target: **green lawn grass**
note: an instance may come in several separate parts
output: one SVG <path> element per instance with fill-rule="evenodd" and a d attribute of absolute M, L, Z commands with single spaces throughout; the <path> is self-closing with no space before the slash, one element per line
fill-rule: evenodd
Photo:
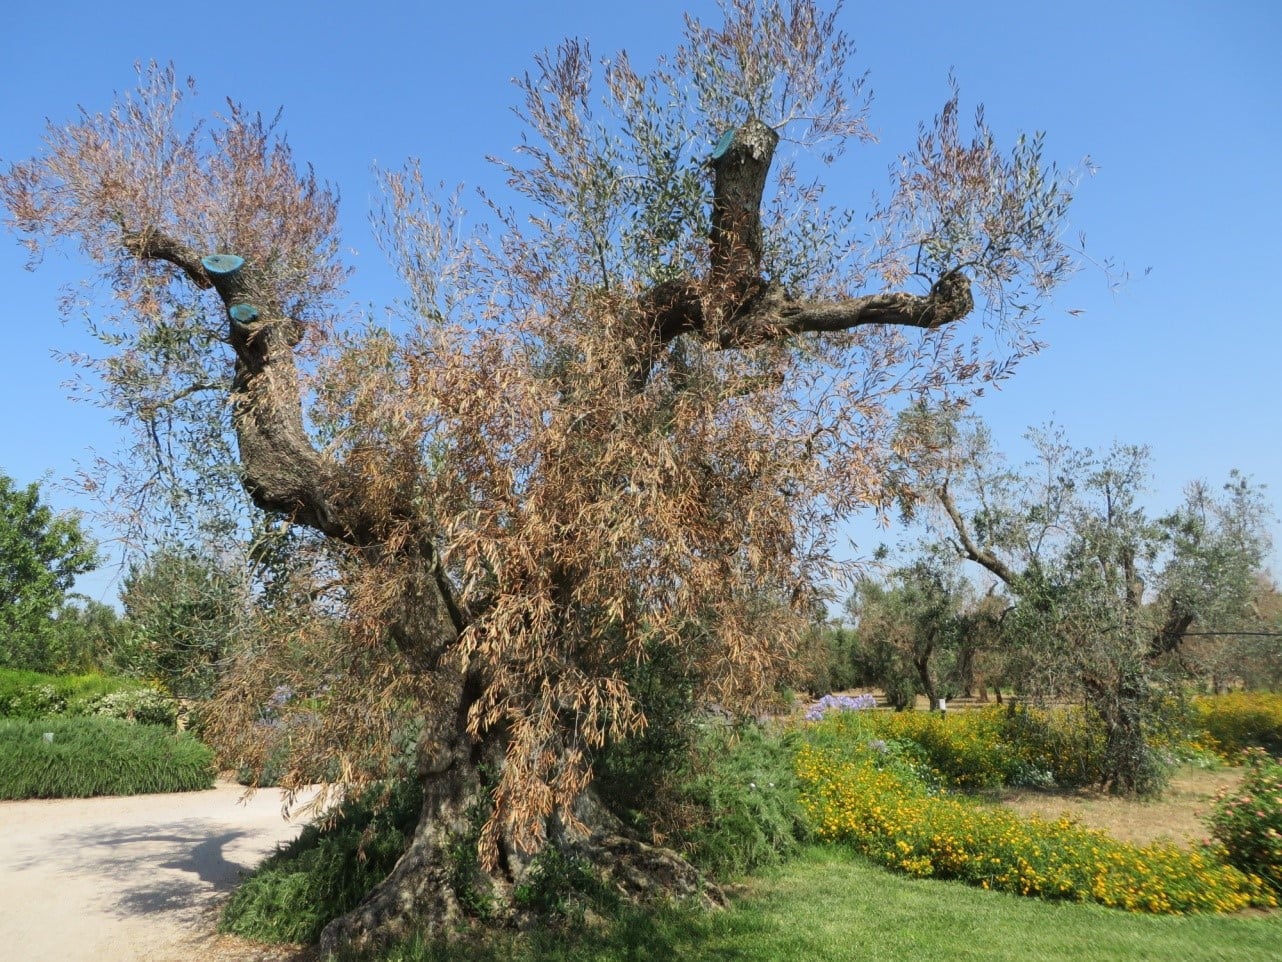
<path fill-rule="evenodd" d="M 1080 959 L 1096 962 L 1275 962 L 1282 957 L 1282 912 L 1235 917 L 1138 915 L 1090 905 L 1046 902 L 979 890 L 961 884 L 901 877 L 834 849 L 810 849 L 787 864 L 748 881 L 727 912 L 675 911 L 630 914 L 596 932 L 557 936 L 539 932 L 490 938 L 485 945 L 408 944 L 372 957 L 380 962 L 534 962 L 629 962 L 652 959 L 731 960 L 738 962 L 793 962 L 798 959 L 861 962 L 1058 962 Z"/>

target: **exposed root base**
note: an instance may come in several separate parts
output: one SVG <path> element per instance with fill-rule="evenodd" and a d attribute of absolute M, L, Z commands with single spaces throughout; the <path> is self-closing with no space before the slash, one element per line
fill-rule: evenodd
<path fill-rule="evenodd" d="M 321 939 L 321 958 L 331 959 L 342 947 L 364 951 L 382 947 L 417 932 L 445 939 L 457 937 L 475 924 L 455 894 L 456 872 L 452 843 L 470 799 L 469 791 L 443 793 L 449 798 L 436 797 L 436 810 L 430 813 L 425 803 L 424 816 L 433 816 L 421 823 L 410 846 L 389 877 L 377 886 L 356 909 L 326 926 Z M 650 845 L 621 833 L 617 820 L 591 799 L 584 799 L 578 813 L 593 831 L 591 835 L 558 840 L 564 851 L 591 864 L 603 883 L 625 902 L 640 903 L 669 899 L 692 900 L 709 909 L 726 905 L 723 890 L 703 877 L 686 859 L 670 849 Z M 491 924 L 519 926 L 531 922 L 530 915 L 515 908 L 511 895 L 516 887 L 512 879 L 489 876 L 481 884 L 489 886 Z"/>

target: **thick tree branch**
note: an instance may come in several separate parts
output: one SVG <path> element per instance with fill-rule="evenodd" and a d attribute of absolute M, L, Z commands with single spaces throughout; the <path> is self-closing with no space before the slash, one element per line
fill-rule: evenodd
<path fill-rule="evenodd" d="M 141 259 L 165 261 L 179 268 L 201 289 L 209 289 L 215 285 L 200 261 L 200 255 L 187 246 L 167 235 L 153 230 L 142 231 L 126 231 L 122 239 L 123 245 L 128 252 Z"/>
<path fill-rule="evenodd" d="M 979 564 L 1009 586 L 1013 587 L 1018 584 L 1019 576 L 995 554 L 979 547 L 973 539 L 949 490 L 946 479 L 937 492 L 942 506 L 952 522 L 961 542 L 963 557 Z"/>
<path fill-rule="evenodd" d="M 805 333 L 836 333 L 868 325 L 894 325 L 932 329 L 968 316 L 974 305 L 969 278 L 958 268 L 941 276 L 925 296 L 893 291 L 830 301 L 800 300 L 760 275 L 763 246 L 760 207 L 778 135 L 754 117 L 737 129 L 727 133 L 709 161 L 714 176 L 709 274 L 703 280 L 683 279 L 658 284 L 638 299 L 638 339 L 631 347 L 638 380 L 643 384 L 656 358 L 671 341 L 682 334 L 693 334 L 725 350 L 741 349 Z"/>
<path fill-rule="evenodd" d="M 713 288 L 719 288 L 740 278 L 754 279 L 759 275 L 763 248 L 760 209 L 770 167 L 780 135 L 754 116 L 733 132 L 727 133 L 709 161 L 715 178 L 711 217 L 711 263 Z"/>
<path fill-rule="evenodd" d="M 1163 625 L 1150 640 L 1149 651 L 1149 659 L 1156 659 L 1179 649 L 1195 619 L 1195 615 L 1183 610 L 1173 602 Z"/>
<path fill-rule="evenodd" d="M 743 348 L 804 333 L 834 333 L 871 325 L 892 325 L 933 329 L 965 317 L 974 308 L 969 279 L 958 270 L 941 277 L 926 296 L 899 292 L 873 294 L 832 301 L 807 301 L 792 298 L 777 285 L 769 285 L 742 304 L 713 331 L 708 330 L 702 287 L 691 282 L 675 281 L 656 286 L 641 299 L 640 310 L 654 348 L 658 349 L 683 333 L 705 336 L 725 349 Z"/>
<path fill-rule="evenodd" d="M 228 314 L 227 340 L 237 355 L 232 387 L 233 417 L 240 452 L 243 484 L 258 508 L 280 513 L 330 536 L 358 545 L 368 537 L 358 510 L 339 502 L 334 465 L 327 464 L 311 443 L 304 426 L 298 372 L 292 349 L 298 338 L 296 322 L 281 315 L 271 291 L 251 265 L 232 274 L 215 274 L 206 269 L 198 252 L 163 231 L 148 229 L 124 233 L 124 249 L 142 259 L 163 261 L 174 265 L 199 287 L 216 289 Z M 238 321 L 229 313 L 237 305 L 253 305 L 256 315 L 248 321 Z"/>
<path fill-rule="evenodd" d="M 299 326 L 279 309 L 269 282 L 251 263 L 231 274 L 208 271 L 197 252 L 160 231 L 125 234 L 125 248 L 137 257 L 172 263 L 200 287 L 216 289 L 228 317 L 227 338 L 237 357 L 230 393 L 244 487 L 258 508 L 287 515 L 291 520 L 358 548 L 374 561 L 381 558 L 391 527 L 411 524 L 419 533 L 405 549 L 406 556 L 418 562 L 407 565 L 401 603 L 387 614 L 389 636 L 417 663 L 429 669 L 454 642 L 465 625 L 424 520 L 410 505 L 373 499 L 352 480 L 352 472 L 317 451 L 305 429 L 298 370 L 293 350 L 299 339 Z M 237 305 L 254 308 L 250 311 L 235 311 Z"/>

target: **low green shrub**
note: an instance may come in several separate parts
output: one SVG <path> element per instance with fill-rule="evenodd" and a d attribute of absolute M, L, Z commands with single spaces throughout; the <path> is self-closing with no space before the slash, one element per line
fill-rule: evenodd
<path fill-rule="evenodd" d="M 1192 702 L 1198 725 L 1208 737 L 1208 746 L 1225 759 L 1236 762 L 1248 748 L 1261 748 L 1275 757 L 1282 756 L 1282 693 L 1270 692 L 1235 692 L 1230 694 L 1197 697 Z"/>
<path fill-rule="evenodd" d="M 194 738 L 149 725 L 136 725 L 113 718 L 0 719 L 0 799 L 61 798 L 188 791 L 212 788 L 215 777 L 214 752 Z"/>
<path fill-rule="evenodd" d="M 136 679 L 92 673 L 77 675 L 55 675 L 0 668 L 0 717 L 49 717 L 62 714 L 79 715 L 88 714 L 87 706 L 104 696 L 120 691 L 145 689 L 151 686 Z"/>
<path fill-rule="evenodd" d="M 958 879 L 980 887 L 1040 898 L 1096 902 L 1106 906 L 1151 913 L 1234 912 L 1250 906 L 1274 906 L 1277 900 L 1263 880 L 1207 855 L 1171 845 L 1132 846 L 1065 820 L 1024 819 L 1008 811 L 985 808 L 969 799 L 932 794 L 916 780 L 879 764 L 878 753 L 865 742 L 852 741 L 837 749 L 830 738 L 827 745 L 805 745 L 796 759 L 803 801 L 818 839 L 847 845 L 881 864 L 915 876 Z"/>
<path fill-rule="evenodd" d="M 949 712 L 914 712 L 848 711 L 839 714 L 832 725 L 815 727 L 808 736 L 813 741 L 827 731 L 863 743 L 880 743 L 882 751 L 906 766 L 915 777 L 952 788 L 974 791 L 1009 785 L 1074 787 L 1099 781 L 1105 742 L 1080 708 L 1043 710 L 1023 706 L 995 707 Z"/>
<path fill-rule="evenodd" d="M 1248 770 L 1242 783 L 1236 790 L 1221 790 L 1207 819 L 1212 836 L 1220 843 L 1222 857 L 1228 862 L 1243 871 L 1261 876 L 1277 893 L 1282 893 L 1282 764 L 1272 759 L 1261 749 L 1248 749 L 1245 755 Z"/>
<path fill-rule="evenodd" d="M 152 688 L 120 690 L 100 696 L 86 703 L 84 713 L 89 716 L 114 718 L 141 724 L 156 725 L 172 729 L 176 725 L 180 707 L 177 701 Z"/>
<path fill-rule="evenodd" d="M 15 693 L 8 699 L 6 713 L 9 717 L 32 720 L 64 714 L 67 707 L 66 699 L 51 684 L 41 683 L 30 686 Z"/>
<path fill-rule="evenodd" d="M 1067 788 L 1100 784 L 1106 767 L 1106 740 L 1103 726 L 1080 706 L 1040 708 L 1024 705 L 1013 705 L 1001 712 L 1003 741 L 1012 748 L 1011 762 L 1014 769 L 1006 784 L 1052 785 Z"/>
<path fill-rule="evenodd" d="M 516 907 L 545 919 L 582 921 L 588 908 L 611 910 L 617 908 L 618 897 L 598 875 L 589 861 L 554 846 L 548 846 L 534 858 L 524 878 L 513 893 L 513 900 Z"/>
<path fill-rule="evenodd" d="M 699 867 L 720 877 L 737 875 L 777 861 L 792 851 L 805 833 L 805 815 L 800 805 L 793 760 L 799 743 L 797 733 L 748 725 L 739 729 L 716 725 L 705 731 L 694 746 L 691 758 L 667 801 L 669 842 L 679 848 Z"/>
<path fill-rule="evenodd" d="M 0 716 L 5 716 L 13 697 L 26 689 L 48 683 L 56 677 L 36 672 L 16 669 L 0 668 Z"/>
<path fill-rule="evenodd" d="M 422 792 L 415 780 L 408 779 L 388 787 L 387 795 L 348 800 L 318 824 L 307 826 L 297 839 L 268 858 L 235 892 L 224 911 L 219 930 L 262 942 L 308 943 L 316 941 L 327 922 L 353 909 L 372 887 L 387 876 L 407 846 L 419 816 Z"/>

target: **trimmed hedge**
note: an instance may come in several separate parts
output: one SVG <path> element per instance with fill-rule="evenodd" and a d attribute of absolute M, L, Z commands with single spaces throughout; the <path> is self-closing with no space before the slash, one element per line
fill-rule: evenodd
<path fill-rule="evenodd" d="M 216 774 L 213 751 L 189 735 L 176 734 L 157 726 L 136 724 L 111 718 L 74 717 L 37 720 L 0 719 L 0 799 L 65 798 L 192 791 L 212 788 Z"/>

